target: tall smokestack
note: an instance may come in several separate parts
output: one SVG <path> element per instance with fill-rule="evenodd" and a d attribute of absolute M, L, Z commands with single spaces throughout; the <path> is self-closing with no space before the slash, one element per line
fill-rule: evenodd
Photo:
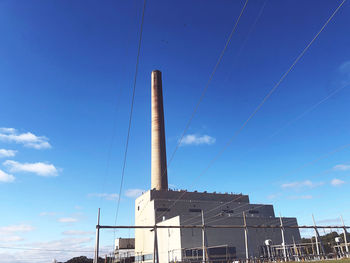
<path fill-rule="evenodd" d="M 152 142 L 151 181 L 151 189 L 162 190 L 168 190 L 167 166 L 166 153 L 165 135 L 164 116 L 163 104 L 162 83 L 161 72 L 155 69 L 152 73 L 151 101 L 152 107 Z"/>

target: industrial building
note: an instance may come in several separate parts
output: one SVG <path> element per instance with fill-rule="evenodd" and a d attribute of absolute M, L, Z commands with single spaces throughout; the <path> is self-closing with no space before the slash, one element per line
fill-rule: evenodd
<path fill-rule="evenodd" d="M 116 263 L 131 263 L 135 261 L 134 255 L 135 243 L 135 239 L 133 238 L 117 238 L 116 240 L 115 238 L 114 261 Z"/>
<path fill-rule="evenodd" d="M 162 88 L 162 79 L 160 71 L 152 71 L 152 94 L 151 98 L 152 108 L 152 155 L 151 188 L 135 200 L 135 225 L 163 225 L 167 226 L 198 225 L 204 224 L 209 225 L 279 225 L 281 220 L 284 225 L 297 225 L 297 218 L 283 218 L 275 217 L 273 205 L 251 204 L 248 195 L 237 194 L 178 191 L 168 189 L 163 101 Z M 247 252 L 245 242 L 245 229 L 241 228 L 220 229 L 216 228 L 206 229 L 204 234 L 202 229 L 178 228 L 159 228 L 156 233 L 152 230 L 146 229 L 135 229 L 135 262 L 152 262 L 156 250 L 160 263 L 184 261 L 198 262 L 203 260 L 203 239 L 206 247 L 206 257 L 212 261 L 225 261 L 240 258 L 246 258 L 247 253 L 252 257 L 258 257 L 265 253 L 265 241 L 270 240 L 272 244 L 282 244 L 281 228 L 249 228 L 247 234 Z M 285 244 L 300 241 L 300 234 L 298 228 L 285 228 L 284 232 Z"/>

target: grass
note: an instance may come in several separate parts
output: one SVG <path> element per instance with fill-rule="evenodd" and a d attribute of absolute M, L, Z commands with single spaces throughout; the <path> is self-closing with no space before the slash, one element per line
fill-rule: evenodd
<path fill-rule="evenodd" d="M 330 260 L 314 261 L 304 261 L 306 262 L 321 263 L 336 263 L 334 262 L 341 263 L 350 263 L 350 258 L 346 259 L 336 259 Z M 301 263 L 299 262 L 294 262 L 297 263 Z"/>

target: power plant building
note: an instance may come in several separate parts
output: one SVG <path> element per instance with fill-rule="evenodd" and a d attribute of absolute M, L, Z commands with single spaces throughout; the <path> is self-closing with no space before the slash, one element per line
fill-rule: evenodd
<path fill-rule="evenodd" d="M 236 225 L 280 225 L 280 219 L 284 225 L 297 226 L 297 218 L 284 218 L 276 217 L 272 205 L 258 204 L 251 204 L 248 195 L 237 194 L 178 191 L 168 190 L 168 184 L 165 143 L 165 134 L 161 71 L 152 71 L 152 157 L 151 190 L 144 193 L 135 200 L 135 226 L 156 225 L 173 226 L 196 225 L 215 225 L 219 226 Z M 245 228 L 206 228 L 204 234 L 201 228 L 158 228 L 155 236 L 154 230 L 146 229 L 135 229 L 135 262 L 153 262 L 153 256 L 156 250 L 160 263 L 184 261 L 202 262 L 203 248 L 203 240 L 206 248 L 206 256 L 212 261 L 221 261 L 246 258 L 245 235 Z M 249 257 L 260 257 L 264 252 L 266 240 L 270 240 L 274 244 L 282 244 L 281 228 L 248 228 L 247 232 L 248 248 Z M 298 228 L 284 228 L 284 235 L 285 243 L 289 244 L 300 241 L 300 234 Z"/>

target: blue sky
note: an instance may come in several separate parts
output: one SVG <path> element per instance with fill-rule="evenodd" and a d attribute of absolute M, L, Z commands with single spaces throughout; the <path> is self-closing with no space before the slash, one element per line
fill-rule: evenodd
<path fill-rule="evenodd" d="M 0 247 L 37 247 L 91 251 L 97 208 L 102 207 L 102 224 L 114 224 L 117 194 L 119 189 L 133 84 L 143 1 L 5 1 L 0 1 L 0 126 L 7 129 L 0 129 L 0 209 Z M 200 177 L 201 173 L 286 71 L 339 5 L 341 1 L 302 1 L 250 0 L 214 77 L 185 138 L 169 168 L 169 182 L 173 188 L 204 191 L 248 193 L 252 202 L 274 204 L 276 213 L 297 217 L 300 224 L 312 224 L 312 212 L 319 222 L 338 223 L 336 219 L 341 213 L 346 223 L 350 223 L 349 197 L 350 167 L 349 115 L 350 81 L 350 3 L 346 2 L 275 92 L 215 163 Z M 168 158 L 174 149 L 224 46 L 245 1 L 166 1 L 147 1 L 130 142 L 118 224 L 133 224 L 134 196 L 150 188 L 150 74 L 153 69 L 162 70 Z M 40 262 L 59 256 L 53 252 L 22 251 L 0 248 L 0 257 L 8 262 L 27 262 L 30 258 Z M 113 232 L 102 233 L 103 246 L 112 246 Z M 127 231 L 115 235 L 133 235 Z M 67 253 L 68 257 L 83 253 Z"/>

